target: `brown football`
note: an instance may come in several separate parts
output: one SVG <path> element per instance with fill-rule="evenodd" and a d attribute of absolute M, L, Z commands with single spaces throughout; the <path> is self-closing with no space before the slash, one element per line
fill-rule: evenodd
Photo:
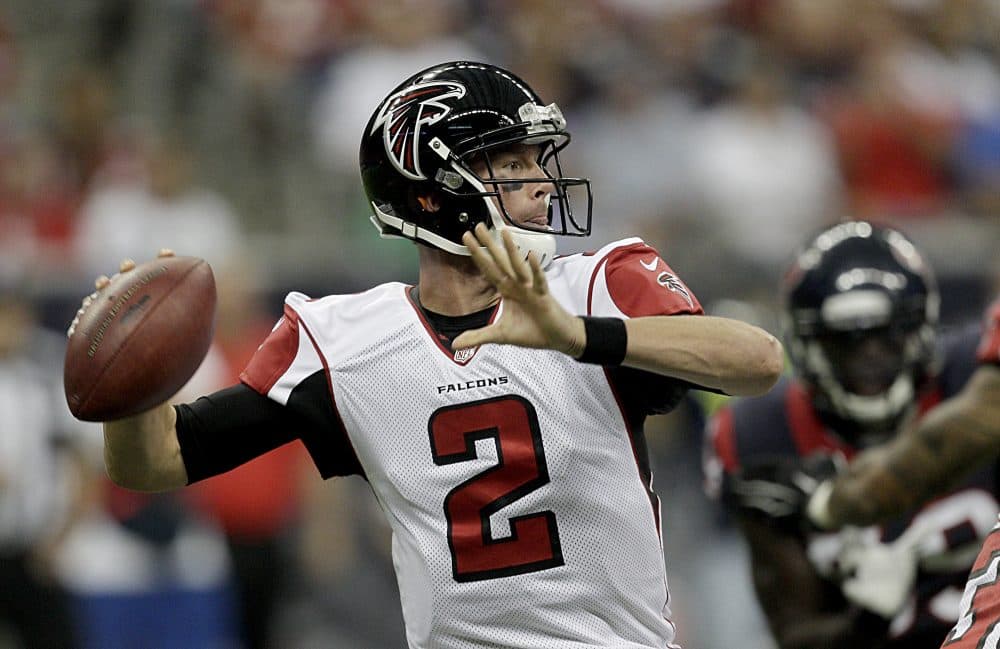
<path fill-rule="evenodd" d="M 168 400 L 189 380 L 204 358 L 212 340 L 216 302 L 215 280 L 210 265 L 202 259 L 193 257 L 163 257 L 137 266 L 132 270 L 114 277 L 82 314 L 68 342 L 64 365 L 64 389 L 68 405 L 74 416 L 84 421 L 108 421 L 140 413 Z"/>

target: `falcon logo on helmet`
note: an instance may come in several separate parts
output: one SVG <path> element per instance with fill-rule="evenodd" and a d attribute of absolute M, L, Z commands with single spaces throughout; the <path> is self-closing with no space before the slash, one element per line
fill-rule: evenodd
<path fill-rule="evenodd" d="M 427 180 L 421 169 L 419 155 L 420 131 L 422 126 L 435 124 L 448 115 L 452 109 L 444 99 L 459 99 L 465 96 L 466 88 L 460 83 L 448 81 L 431 81 L 416 84 L 403 89 L 387 100 L 372 125 L 371 134 L 375 133 L 379 128 L 383 128 L 383 141 L 388 158 L 403 175 L 413 180 Z"/>

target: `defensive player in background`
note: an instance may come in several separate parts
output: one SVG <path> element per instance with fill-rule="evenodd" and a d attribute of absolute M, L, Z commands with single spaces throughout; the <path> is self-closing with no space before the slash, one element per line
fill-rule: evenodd
<path fill-rule="evenodd" d="M 117 483 L 138 490 L 171 490 L 219 473 L 299 437 L 324 477 L 358 474 L 367 480 L 390 521 L 395 565 L 410 647 L 632 648 L 675 647 L 656 498 L 652 490 L 642 426 L 646 414 L 668 411 L 691 386 L 733 394 L 762 395 L 776 382 L 782 366 L 781 346 L 772 335 L 742 322 L 705 316 L 696 298 L 653 249 L 636 238 L 606 244 L 594 253 L 554 258 L 555 234 L 587 234 L 590 227 L 590 181 L 563 176 L 557 154 L 570 140 L 563 115 L 510 72 L 487 64 L 456 62 L 430 68 L 401 83 L 375 110 L 362 136 L 360 168 L 375 224 L 382 234 L 415 240 L 419 257 L 419 285 L 388 283 L 358 294 L 315 298 L 289 293 L 283 316 L 234 386 L 180 407 L 163 405 L 136 417 L 104 424 L 108 472 Z M 574 212 L 570 193 L 587 202 Z"/>
<path fill-rule="evenodd" d="M 886 520 L 942 493 L 984 464 L 995 461 L 1000 450 L 1000 303 L 999 299 L 989 308 L 978 353 L 979 366 L 961 392 L 934 409 L 911 430 L 899 436 L 886 447 L 862 454 L 845 472 L 819 485 L 808 502 L 808 516 L 818 526 L 831 530 L 847 525 L 868 525 Z M 958 620 L 942 646 L 951 649 L 996 649 L 1000 644 L 1000 530 L 999 523 L 986 540 L 972 569 L 961 602 Z"/>
<path fill-rule="evenodd" d="M 756 592 L 781 649 L 877 647 L 937 648 L 958 614 L 956 605 L 976 548 L 996 521 L 995 463 L 985 467 L 933 503 L 898 516 L 880 527 L 854 528 L 827 533 L 806 523 L 800 494 L 818 484 L 815 475 L 832 472 L 839 458 L 849 462 L 860 449 L 880 447 L 894 437 L 908 419 L 934 410 L 938 402 L 958 392 L 975 367 L 976 332 L 971 330 L 943 343 L 941 353 L 935 343 L 938 297 L 930 268 L 910 241 L 898 232 L 863 222 L 844 222 L 822 232 L 801 251 L 785 277 L 783 290 L 786 341 L 797 375 L 762 398 L 740 400 L 717 416 L 711 428 L 708 476 L 734 510 L 749 545 Z"/>

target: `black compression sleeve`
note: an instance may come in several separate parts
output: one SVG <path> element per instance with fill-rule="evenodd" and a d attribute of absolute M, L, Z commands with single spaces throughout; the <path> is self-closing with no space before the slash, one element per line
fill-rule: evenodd
<path fill-rule="evenodd" d="M 186 468 L 189 484 L 230 470 L 252 459 L 295 439 L 303 424 L 292 411 L 242 384 L 239 384 L 200 398 L 192 403 L 175 406 L 177 413 L 176 429 L 182 457 Z"/>

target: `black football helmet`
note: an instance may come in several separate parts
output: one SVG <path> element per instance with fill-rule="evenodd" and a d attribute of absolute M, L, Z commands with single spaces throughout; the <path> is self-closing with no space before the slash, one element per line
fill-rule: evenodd
<path fill-rule="evenodd" d="M 558 154 L 571 140 L 563 115 L 556 104 L 546 105 L 524 81 L 508 71 L 489 64 L 462 61 L 440 64 L 418 73 L 395 88 L 374 111 L 363 134 L 360 150 L 360 170 L 372 213 L 371 220 L 383 237 L 401 237 L 426 243 L 456 255 L 470 254 L 461 241 L 462 234 L 481 222 L 496 232 L 508 228 L 523 255 L 533 250 L 544 267 L 556 253 L 554 235 L 588 236 L 590 229 L 592 195 L 588 179 L 563 177 Z M 548 200 L 548 227 L 515 224 L 506 210 L 502 194 L 530 183 L 545 183 L 554 188 Z M 544 178 L 496 179 L 490 159 L 491 152 L 518 144 L 540 145 L 538 163 Z M 574 213 L 569 190 L 587 200 L 584 215 Z M 441 208 L 427 211 L 418 198 L 433 195 Z M 485 176 L 473 172 L 472 164 L 487 168 Z"/>
<path fill-rule="evenodd" d="M 784 338 L 797 374 L 811 388 L 814 402 L 820 414 L 847 424 L 839 427 L 860 436 L 892 433 L 914 405 L 918 388 L 933 370 L 939 298 L 933 273 L 915 246 L 898 231 L 862 221 L 847 221 L 824 230 L 802 249 L 784 277 L 782 290 Z"/>

